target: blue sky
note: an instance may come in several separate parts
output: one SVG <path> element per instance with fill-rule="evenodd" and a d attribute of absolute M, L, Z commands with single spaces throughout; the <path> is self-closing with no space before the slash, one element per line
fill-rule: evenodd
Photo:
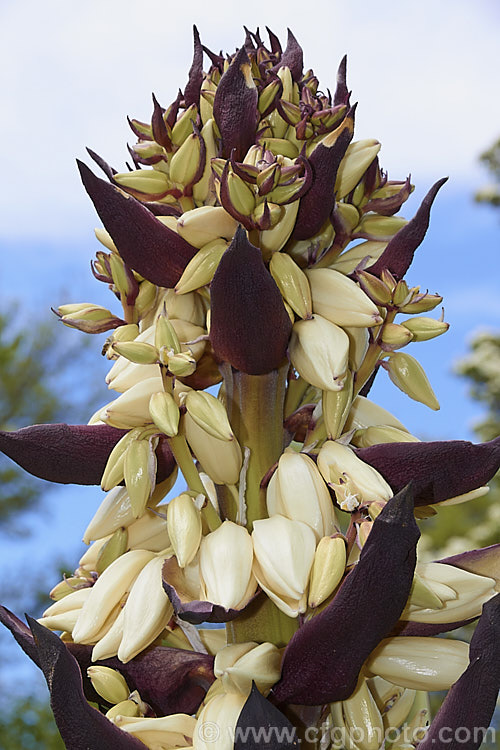
<path fill-rule="evenodd" d="M 444 295 L 445 318 L 451 325 L 449 332 L 437 340 L 411 346 L 409 351 L 422 362 L 442 406 L 438 414 L 412 402 L 381 377 L 373 392 L 374 397 L 397 414 L 410 430 L 427 439 L 472 438 L 471 423 L 481 412 L 467 397 L 465 384 L 452 374 L 453 362 L 466 353 L 468 340 L 476 330 L 500 327 L 499 265 L 500 215 L 472 202 L 472 193 L 488 179 L 477 163 L 478 155 L 500 135 L 500 102 L 498 91 L 500 10 L 495 0 L 449 0 L 414 3 L 389 0 L 377 6 L 361 0 L 346 2 L 319 0 L 306 12 L 304 2 L 289 0 L 285 19 L 282 5 L 246 8 L 243 15 L 230 0 L 209 4 L 194 0 L 181 12 L 177 3 L 143 0 L 140 6 L 127 0 L 89 0 L 78 5 L 57 0 L 15 2 L 4 0 L 0 8 L 0 79 L 5 117 L 0 121 L 3 178 L 0 182 L 0 246 L 2 253 L 0 289 L 2 303 L 17 299 L 26 320 L 48 313 L 50 306 L 70 301 L 111 302 L 104 286 L 91 278 L 88 263 L 98 246 L 92 232 L 98 221 L 77 177 L 74 157 L 88 159 L 84 149 L 88 144 L 120 169 L 127 156 L 125 142 L 133 140 L 125 122 L 125 115 L 148 119 L 152 90 L 166 106 L 185 83 L 191 57 L 191 26 L 196 21 L 204 42 L 216 51 L 241 45 L 243 23 L 252 28 L 268 25 L 283 38 L 288 23 L 303 45 L 306 67 L 312 66 L 324 87 L 334 87 L 337 63 L 346 51 L 349 57 L 349 83 L 358 102 L 356 138 L 375 137 L 382 141 L 381 162 L 393 180 L 404 178 L 410 171 L 417 188 L 402 212 L 409 219 L 432 182 L 444 175 L 451 177 L 434 204 L 429 232 L 408 275 L 409 282 Z M 31 563 L 40 568 L 55 556 L 77 559 L 82 531 L 101 497 L 99 490 L 63 488 L 48 493 L 43 514 L 27 542 L 5 541 L 0 553 L 3 570 L 14 574 L 22 568 L 28 551 Z M 26 518 L 27 527 L 36 522 L 34 516 Z M 101 345 L 95 338 L 96 358 Z"/>

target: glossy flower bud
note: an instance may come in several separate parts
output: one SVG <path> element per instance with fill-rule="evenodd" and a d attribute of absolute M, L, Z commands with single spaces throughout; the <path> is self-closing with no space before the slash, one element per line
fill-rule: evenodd
<path fill-rule="evenodd" d="M 183 493 L 169 501 L 167 508 L 167 523 L 170 540 L 180 567 L 182 568 L 193 560 L 198 551 L 202 534 L 201 514 L 190 495 Z"/>
<path fill-rule="evenodd" d="M 316 313 L 310 320 L 301 320 L 294 324 L 289 346 L 289 354 L 292 364 L 302 377 L 312 385 L 323 390 L 342 390 L 348 365 L 349 341 L 347 334 L 339 327 Z"/>
<path fill-rule="evenodd" d="M 315 535 L 311 528 L 302 522 L 276 515 L 269 518 L 255 521 L 252 536 L 255 555 L 254 574 L 260 586 L 283 612 L 292 618 L 307 609 L 307 588 L 316 545 Z"/>
<path fill-rule="evenodd" d="M 326 485 L 320 473 L 312 459 L 305 454 L 290 451 L 282 454 L 278 462 L 278 466 L 269 483 L 267 490 L 267 507 L 269 516 L 279 515 L 305 523 L 314 531 L 317 540 L 325 536 L 332 534 L 335 528 L 335 515 L 331 498 Z"/>
<path fill-rule="evenodd" d="M 222 606 L 227 609 L 239 609 L 246 604 L 255 592 L 257 585 L 252 570 L 253 551 L 251 538 L 246 529 L 230 521 L 224 521 L 218 529 L 203 537 L 200 548 L 200 573 L 203 596 L 205 600 Z"/>
<path fill-rule="evenodd" d="M 238 691 L 242 693 L 249 693 L 253 681 L 261 693 L 265 695 L 281 676 L 280 666 L 281 662 L 281 655 L 279 650 L 273 643 L 266 643 L 258 644 L 254 642 L 248 642 L 239 644 L 232 644 L 225 647 L 216 654 L 214 665 L 214 673 L 217 678 L 221 678 L 224 689 L 228 692 Z"/>

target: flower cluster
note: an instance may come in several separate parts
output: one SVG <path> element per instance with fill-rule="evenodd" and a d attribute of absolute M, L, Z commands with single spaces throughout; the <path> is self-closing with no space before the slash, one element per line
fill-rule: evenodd
<path fill-rule="evenodd" d="M 116 397 L 96 411 L 86 426 L 40 425 L 0 435 L 0 449 L 32 473 L 54 482 L 100 484 L 107 494 L 83 535 L 88 547 L 73 574 L 52 588 L 52 603 L 38 622 L 28 618 L 29 628 L 3 607 L 0 618 L 46 676 L 58 726 L 68 749 L 240 748 L 249 729 L 277 729 L 267 747 L 295 746 L 313 725 L 343 732 L 348 750 L 378 750 L 389 729 L 404 730 L 412 739 L 391 748 L 434 747 L 442 726 L 488 727 L 500 682 L 500 545 L 430 562 L 417 561 L 418 525 L 444 505 L 459 504 L 484 494 L 500 463 L 500 438 L 477 446 L 463 441 L 421 442 L 397 418 L 369 398 L 371 384 L 382 369 L 407 396 L 435 410 L 440 407 L 421 365 L 404 347 L 444 334 L 449 324 L 427 315 L 443 298 L 408 285 L 404 277 L 427 229 L 432 204 L 445 179 L 432 186 L 412 220 L 396 216 L 413 189 L 409 178 L 393 182 L 380 167 L 378 140 L 353 141 L 355 113 L 346 81 L 346 59 L 339 66 L 335 93 L 323 93 L 312 70 L 304 70 L 301 47 L 290 32 L 285 50 L 271 31 L 268 47 L 256 31 L 234 55 L 220 56 L 203 47 L 195 28 L 193 61 L 186 86 L 166 109 L 154 98 L 151 122 L 129 121 L 138 141 L 129 151 L 133 164 L 120 173 L 91 151 L 106 180 L 79 162 L 81 178 L 104 226 L 95 231 L 101 246 L 91 267 L 96 278 L 108 285 L 115 298 L 115 311 L 87 303 L 61 305 L 56 312 L 64 324 L 92 334 L 108 333 L 102 352 L 112 364 L 106 381 Z M 480 618 L 471 643 L 438 637 Z M 429 691 L 451 689 L 430 729 Z M 186 487 L 175 484 L 179 471 Z M 203 72 L 204 53 L 211 65 Z"/>

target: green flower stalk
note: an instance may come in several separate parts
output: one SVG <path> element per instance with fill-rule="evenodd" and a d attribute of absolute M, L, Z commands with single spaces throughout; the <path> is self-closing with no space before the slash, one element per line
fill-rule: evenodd
<path fill-rule="evenodd" d="M 428 228 L 431 206 L 445 179 L 435 182 L 410 222 L 397 214 L 414 189 L 409 179 L 391 181 L 380 166 L 378 140 L 354 141 L 356 104 L 351 103 L 343 58 L 334 94 L 324 93 L 312 70 L 304 70 L 302 49 L 290 31 L 285 49 L 270 30 L 268 44 L 251 31 L 235 54 L 222 56 L 205 49 L 195 28 L 193 61 L 185 88 L 167 108 L 154 96 L 151 121 L 129 120 L 138 142 L 129 149 L 133 164 L 120 173 L 89 149 L 105 180 L 79 161 L 80 176 L 104 226 L 95 231 L 101 246 L 91 267 L 96 278 L 110 286 L 115 298 L 110 310 L 88 303 L 62 305 L 55 311 L 62 323 L 90 334 L 108 333 L 102 352 L 113 363 L 106 380 L 115 397 L 95 412 L 87 426 L 39 425 L 0 435 L 0 449 L 33 474 L 56 482 L 100 485 L 108 493 L 83 534 L 88 547 L 72 576 L 56 584 L 42 619 L 25 624 L 1 607 L 0 619 L 45 674 L 58 727 L 69 750 L 204 748 L 297 747 L 299 742 L 349 750 L 442 747 L 441 729 L 460 730 L 462 711 L 477 748 L 491 718 L 500 682 L 500 545 L 432 562 L 417 560 L 418 520 L 437 514 L 442 503 L 456 505 L 484 494 L 500 463 L 500 438 L 478 446 L 463 441 L 421 442 L 397 418 L 369 398 L 371 384 L 386 371 L 398 389 L 434 410 L 440 407 L 420 363 L 402 348 L 446 333 L 448 323 L 425 316 L 443 300 L 408 284 L 403 278 Z M 481 618 L 471 643 L 435 637 Z M 428 691 L 452 688 L 430 728 Z"/>

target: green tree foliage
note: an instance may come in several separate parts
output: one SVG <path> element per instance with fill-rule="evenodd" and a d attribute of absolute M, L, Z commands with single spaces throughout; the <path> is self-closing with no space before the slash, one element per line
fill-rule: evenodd
<path fill-rule="evenodd" d="M 493 145 L 480 156 L 480 160 L 490 173 L 493 180 L 491 183 L 484 186 L 476 193 L 475 197 L 476 201 L 489 204 L 498 207 L 500 206 L 500 138 Z"/>

